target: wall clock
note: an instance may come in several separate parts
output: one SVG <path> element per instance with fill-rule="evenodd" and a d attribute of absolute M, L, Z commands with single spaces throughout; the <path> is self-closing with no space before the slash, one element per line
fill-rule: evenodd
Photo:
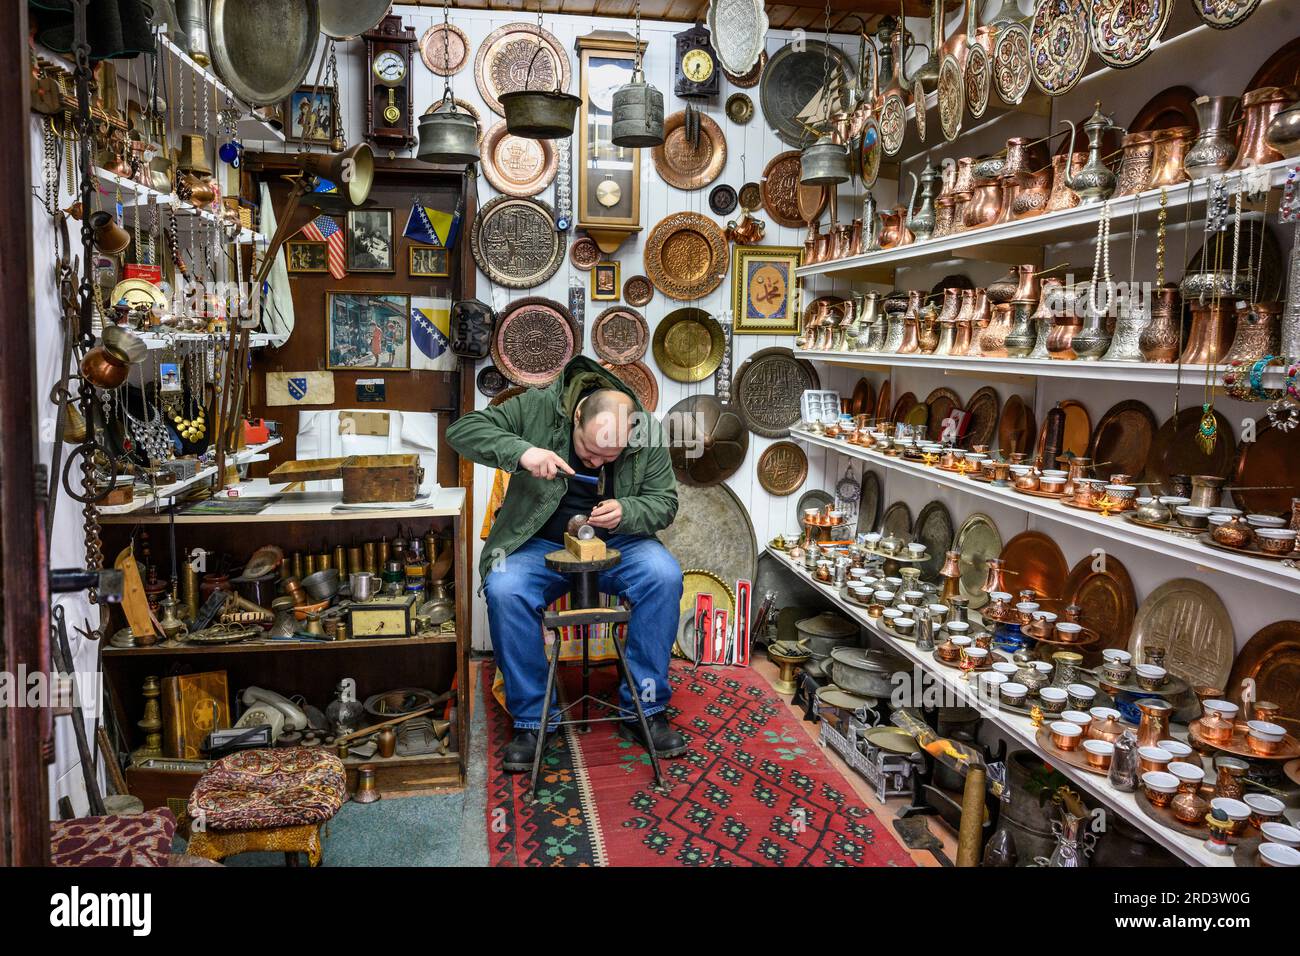
<path fill-rule="evenodd" d="M 576 39 L 575 47 L 579 60 L 581 106 L 578 120 L 577 207 L 577 227 L 585 231 L 606 254 L 611 254 L 630 236 L 640 231 L 640 175 L 641 149 L 615 146 L 611 141 L 613 93 L 631 80 L 637 51 L 635 38 L 623 31 L 598 30 Z"/>
<path fill-rule="evenodd" d="M 403 26 L 401 16 L 388 14 L 374 30 L 363 34 L 367 55 L 367 138 L 377 146 L 392 151 L 408 149 L 415 144 L 412 115 L 412 74 L 411 67 L 416 36 L 413 28 Z"/>
<path fill-rule="evenodd" d="M 674 89 L 676 95 L 683 98 L 703 98 L 718 94 L 720 69 L 711 43 L 709 31 L 701 24 L 697 24 L 690 29 L 674 35 L 676 46 Z"/>

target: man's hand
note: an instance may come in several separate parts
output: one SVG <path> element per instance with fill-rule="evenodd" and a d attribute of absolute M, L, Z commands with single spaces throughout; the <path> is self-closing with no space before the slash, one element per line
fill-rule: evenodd
<path fill-rule="evenodd" d="M 574 471 L 565 460 L 552 451 L 538 447 L 532 447 L 521 455 L 519 461 L 519 467 L 527 471 L 536 478 L 548 479 L 554 479 L 559 471 L 573 476 Z"/>
<path fill-rule="evenodd" d="M 623 516 L 621 503 L 614 499 L 609 499 L 599 503 L 591 512 L 587 522 L 594 527 L 610 530 L 616 529 L 621 522 Z"/>

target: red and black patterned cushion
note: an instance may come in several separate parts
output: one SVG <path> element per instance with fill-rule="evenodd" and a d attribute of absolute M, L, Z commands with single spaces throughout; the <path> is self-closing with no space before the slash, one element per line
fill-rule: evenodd
<path fill-rule="evenodd" d="M 222 758 L 201 777 L 189 799 L 188 812 L 191 819 L 208 829 L 220 831 L 274 828 L 326 822 L 337 813 L 346 795 L 346 781 L 342 762 L 334 754 L 315 748 L 285 748 L 242 751 Z"/>
<path fill-rule="evenodd" d="M 177 820 L 169 809 L 162 808 L 136 814 L 89 817 L 51 823 L 51 863 L 56 866 L 101 867 L 167 866 Z"/>

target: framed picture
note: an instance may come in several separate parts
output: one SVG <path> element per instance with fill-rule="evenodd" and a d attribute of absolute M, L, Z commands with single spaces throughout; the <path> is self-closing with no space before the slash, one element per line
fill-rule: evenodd
<path fill-rule="evenodd" d="M 288 271 L 292 273 L 328 273 L 328 245 L 323 242 L 300 240 L 291 240 L 286 243 Z"/>
<path fill-rule="evenodd" d="M 335 125 L 330 90 L 324 86 L 303 85 L 294 90 L 285 101 L 283 108 L 283 122 L 286 142 L 308 145 L 321 144 L 327 145 L 331 142 Z M 311 136 L 306 135 L 310 126 Z"/>
<path fill-rule="evenodd" d="M 393 210 L 389 208 L 367 208 L 350 210 L 347 214 L 347 268 L 349 272 L 394 272 L 393 225 Z"/>
<path fill-rule="evenodd" d="M 409 248 L 409 275 L 413 277 L 444 277 L 449 276 L 449 252 L 446 248 L 433 246 L 412 244 Z"/>
<path fill-rule="evenodd" d="M 395 371 L 409 371 L 410 295 L 385 292 L 350 292 L 327 292 L 326 315 L 327 320 L 326 361 L 328 369 L 371 369 Z"/>
<path fill-rule="evenodd" d="M 591 298 L 595 301 L 617 301 L 620 296 L 620 264 L 616 261 L 597 262 L 591 271 Z"/>
<path fill-rule="evenodd" d="M 796 247 L 738 246 L 734 249 L 732 281 L 734 332 L 738 334 L 795 334 L 798 330 L 796 267 L 800 265 L 802 248 Z"/>

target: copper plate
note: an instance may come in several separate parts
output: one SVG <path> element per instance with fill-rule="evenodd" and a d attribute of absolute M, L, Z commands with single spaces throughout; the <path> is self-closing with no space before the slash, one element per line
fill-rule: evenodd
<path fill-rule="evenodd" d="M 760 455 L 757 465 L 757 478 L 762 488 L 770 494 L 776 496 L 788 496 L 802 486 L 807 477 L 808 461 L 806 454 L 801 446 L 792 441 L 779 441 L 771 445 Z"/>
<path fill-rule="evenodd" d="M 1192 0 L 1193 8 L 1205 23 L 1214 28 L 1224 30 L 1238 26 L 1254 13 L 1262 0 Z"/>
<path fill-rule="evenodd" d="M 726 483 L 702 486 L 678 485 L 678 508 L 673 523 L 658 533 L 659 539 L 684 569 L 703 569 L 713 573 L 731 589 L 739 579 L 754 581 L 757 567 L 758 546 L 748 509 Z"/>
<path fill-rule="evenodd" d="M 479 46 L 475 59 L 476 82 L 484 102 L 496 113 L 505 115 L 498 97 L 505 93 L 526 89 L 550 91 L 558 88 L 564 92 L 568 91 L 571 78 L 571 65 L 565 49 L 555 36 L 533 23 L 515 22 L 506 25 L 490 33 Z M 538 54 L 540 32 L 542 50 Z"/>
<path fill-rule="evenodd" d="M 1000 24 L 993 52 L 993 86 L 1004 103 L 1011 105 L 1020 103 L 1028 91 L 1032 81 L 1032 71 L 1030 61 L 1030 36 L 1028 28 L 1022 22 Z"/>
<path fill-rule="evenodd" d="M 960 133 L 966 104 L 965 76 L 961 64 L 955 55 L 949 54 L 942 59 L 937 87 L 937 95 L 941 132 L 948 142 L 955 140 Z M 924 111 L 924 102 L 918 105 L 918 113 Z"/>
<path fill-rule="evenodd" d="M 900 92 L 894 90 L 884 96 L 878 121 L 882 149 L 885 155 L 892 157 L 900 151 L 906 135 L 906 105 Z"/>
<path fill-rule="evenodd" d="M 481 394 L 489 398 L 494 398 L 511 386 L 510 382 L 500 370 L 494 365 L 488 364 L 481 369 L 476 378 L 476 385 Z"/>
<path fill-rule="evenodd" d="M 746 125 L 754 115 L 754 106 L 750 97 L 746 94 L 738 92 L 732 94 L 727 98 L 725 106 L 726 114 L 731 121 L 739 125 Z"/>
<path fill-rule="evenodd" d="M 936 580 L 946 558 L 946 552 L 952 548 L 954 539 L 954 525 L 950 511 L 942 501 L 934 500 L 925 505 L 918 514 L 913 529 L 913 540 L 925 544 L 928 556 L 925 562 L 919 565 L 922 570 L 922 577 L 926 580 Z"/>
<path fill-rule="evenodd" d="M 924 404 L 928 407 L 929 438 L 940 439 L 944 420 L 950 416 L 953 410 L 960 406 L 960 399 L 954 391 L 945 387 L 935 388 L 927 397 Z"/>
<path fill-rule="evenodd" d="M 1188 578 L 1178 578 L 1162 584 L 1148 595 L 1137 613 L 1128 648 L 1137 662 L 1143 662 L 1145 648 L 1156 646 L 1166 648 L 1165 665 L 1169 673 L 1185 680 L 1192 686 L 1207 686 L 1225 688 L 1233 662 L 1235 643 L 1231 618 L 1217 594 L 1201 582 Z"/>
<path fill-rule="evenodd" d="M 474 220 L 471 238 L 471 251 L 481 270 L 499 285 L 517 289 L 534 287 L 546 281 L 557 271 L 565 256 L 565 234 L 557 231 L 550 205 L 538 200 L 508 196 L 498 196 L 482 206 Z"/>
<path fill-rule="evenodd" d="M 733 407 L 720 401 L 712 395 L 695 394 L 675 404 L 665 417 L 665 426 L 673 468 L 679 482 L 689 485 L 705 486 L 719 483 L 734 474 L 745 460 L 749 446 L 749 435 L 744 423 Z"/>
<path fill-rule="evenodd" d="M 643 275 L 636 275 L 628 278 L 623 284 L 622 297 L 630 306 L 641 307 L 649 303 L 653 298 L 654 288 L 649 279 Z"/>
<path fill-rule="evenodd" d="M 1036 437 L 1035 420 L 1032 408 L 1023 401 L 1018 394 L 1011 394 L 1003 405 L 997 428 L 998 442 L 998 450 L 1005 458 L 1014 452 L 1028 454 L 1031 450 Z"/>
<path fill-rule="evenodd" d="M 762 206 L 762 191 L 759 184 L 751 181 L 743 184 L 738 194 L 739 205 L 747 212 L 753 212 Z"/>
<path fill-rule="evenodd" d="M 592 325 L 591 340 L 593 349 L 602 361 L 620 365 L 636 362 L 644 356 L 648 348 L 650 335 L 646 321 L 642 315 L 634 309 L 616 305 L 601 312 Z"/>
<path fill-rule="evenodd" d="M 1264 87 L 1271 86 L 1283 87 L 1300 85 L 1300 36 L 1289 41 L 1272 54 L 1261 66 L 1245 89 L 1247 92 Z"/>
<path fill-rule="evenodd" d="M 1091 11 L 1089 16 L 1090 38 L 1093 51 L 1107 65 L 1119 68 L 1132 67 L 1146 58 L 1167 27 L 1174 0 L 1090 0 Z"/>
<path fill-rule="evenodd" d="M 548 385 L 579 350 L 572 318 L 564 306 L 552 300 L 539 297 L 527 297 L 513 302 L 501 313 L 494 331 L 491 346 L 492 360 L 505 376 L 518 385 L 537 387 Z"/>
<path fill-rule="evenodd" d="M 992 58 L 988 50 L 979 42 L 970 42 L 964 69 L 964 81 L 966 105 L 974 119 L 982 118 L 988 107 L 992 83 Z"/>
<path fill-rule="evenodd" d="M 439 76 L 448 76 L 459 72 L 468 62 L 470 43 L 464 31 L 455 25 L 436 23 L 426 30 L 419 42 L 420 55 L 423 62 L 430 71 Z"/>
<path fill-rule="evenodd" d="M 790 348 L 770 347 L 756 352 L 744 361 L 736 371 L 734 389 L 736 404 L 749 429 L 756 434 L 770 438 L 784 438 L 788 436 L 790 427 L 799 422 L 801 415 L 801 398 L 804 391 L 821 387 L 817 371 L 811 363 L 795 357 Z"/>
<path fill-rule="evenodd" d="M 1232 491 L 1233 498 L 1237 505 L 1248 514 L 1270 513 L 1289 517 L 1291 510 L 1291 498 L 1300 497 L 1296 484 L 1300 479 L 1300 436 L 1282 431 L 1267 420 L 1258 427 L 1255 442 L 1243 442 L 1233 484 L 1249 490 Z"/>
<path fill-rule="evenodd" d="M 897 423 L 904 421 L 905 416 L 911 412 L 918 404 L 915 394 L 909 391 L 901 395 L 894 404 L 892 410 L 890 417 L 890 421 Z"/>
<path fill-rule="evenodd" d="M 698 142 L 693 149 L 687 140 L 685 128 L 686 111 L 678 111 L 665 118 L 665 143 L 653 148 L 652 155 L 656 170 L 661 178 L 670 185 L 683 190 L 699 189 L 713 182 L 721 172 L 726 163 L 726 143 L 724 134 L 716 122 L 705 113 L 697 113 L 700 123 Z"/>
<path fill-rule="evenodd" d="M 972 396 L 965 409 L 967 416 L 965 431 L 960 443 L 963 448 L 970 448 L 977 444 L 991 446 L 996 434 L 999 414 L 999 405 L 997 393 L 992 387 L 986 386 L 981 388 Z"/>
<path fill-rule="evenodd" d="M 875 412 L 875 418 L 878 422 L 883 423 L 889 421 L 888 416 L 891 406 L 892 385 L 890 380 L 886 379 L 881 385 L 877 397 Z"/>
<path fill-rule="evenodd" d="M 955 536 L 954 549 L 960 552 L 959 566 L 961 570 L 960 586 L 962 594 L 968 598 L 970 607 L 975 610 L 988 602 L 988 596 L 982 589 L 987 579 L 987 561 L 1001 555 L 1003 544 L 1000 534 L 991 517 L 982 513 L 973 513 L 965 520 Z"/>
<path fill-rule="evenodd" d="M 869 416 L 874 414 L 875 402 L 874 389 L 869 381 L 863 376 L 855 387 L 850 401 L 849 408 L 851 414 L 856 415 L 864 414 Z"/>
<path fill-rule="evenodd" d="M 795 228 L 807 225 L 809 221 L 817 219 L 824 210 L 829 199 L 827 190 L 823 187 L 805 187 L 800 185 L 801 169 L 799 150 L 791 150 L 778 154 L 766 164 L 761 185 L 761 198 L 763 207 L 778 225 Z"/>
<path fill-rule="evenodd" d="M 1213 411 L 1218 429 L 1218 436 L 1209 455 L 1204 454 L 1195 439 L 1203 412 L 1199 405 L 1192 405 L 1182 410 L 1163 424 L 1155 434 L 1143 478 L 1147 481 L 1155 482 L 1169 493 L 1168 477 L 1173 474 L 1198 475 L 1213 475 L 1226 479 L 1231 472 L 1236 454 L 1236 448 L 1229 422 L 1218 410 Z"/>
<path fill-rule="evenodd" d="M 1293 736 L 1300 735 L 1300 621 L 1286 620 L 1267 625 L 1250 638 L 1237 655 L 1227 684 L 1223 685 L 1226 695 L 1238 700 L 1242 680 L 1248 677 L 1256 681 L 1256 699 L 1274 702 L 1280 706 L 1278 722 L 1284 725 Z"/>
<path fill-rule="evenodd" d="M 1126 648 L 1136 612 L 1136 595 L 1133 583 L 1125 567 L 1115 556 L 1106 553 L 1101 571 L 1093 569 L 1100 559 L 1090 553 L 1080 560 L 1071 571 L 1065 585 L 1063 605 L 1074 604 L 1082 608 L 1081 623 L 1099 634 L 1099 641 L 1089 648 L 1085 661 L 1096 665 L 1100 660 L 1100 651 L 1110 648 Z"/>
<path fill-rule="evenodd" d="M 675 381 L 689 383 L 701 381 L 713 373 L 721 362 L 725 345 L 723 330 L 717 321 L 701 308 L 685 307 L 668 314 L 655 328 L 652 346 L 655 360 L 660 370 L 669 378 Z"/>
<path fill-rule="evenodd" d="M 1030 30 L 1030 65 L 1034 81 L 1041 90 L 1051 96 L 1058 96 L 1071 91 L 1081 78 L 1090 52 L 1088 4 L 1086 0 L 1038 0 Z"/>
<path fill-rule="evenodd" d="M 873 531 L 876 527 L 880 517 L 882 487 L 878 473 L 864 468 L 864 472 L 861 481 L 861 490 L 858 503 L 858 518 L 856 528 L 857 533 L 864 533 Z"/>
<path fill-rule="evenodd" d="M 1065 414 L 1065 419 L 1060 456 L 1083 457 L 1087 452 L 1092 429 L 1090 416 L 1083 404 L 1075 400 L 1064 400 L 1057 403 Z M 1047 424 L 1045 419 L 1040 428 L 1035 452 L 1041 456 L 1044 450 Z M 1042 466 L 1049 468 L 1056 466 L 1049 463 Z"/>
<path fill-rule="evenodd" d="M 602 363 L 605 368 L 631 389 L 646 412 L 654 412 L 657 408 L 659 394 L 657 378 L 648 365 L 641 361 L 621 365 Z"/>
<path fill-rule="evenodd" d="M 760 56 L 756 65 L 744 74 L 739 76 L 731 74 L 724 69 L 724 73 L 733 85 L 742 88 L 751 88 L 758 85 L 763 71 L 766 66 L 768 58 L 765 50 Z"/>
<path fill-rule="evenodd" d="M 1124 400 L 1111 407 L 1102 417 L 1094 429 L 1087 448 L 1087 456 L 1098 470 L 1097 475 L 1109 475 L 1119 473 L 1135 476 L 1142 474 L 1146 466 L 1157 425 L 1153 413 L 1144 403 L 1136 400 Z"/>
<path fill-rule="evenodd" d="M 1016 535 L 1004 547 L 1001 556 L 1004 562 L 1007 590 L 1013 594 L 1025 589 L 1033 589 L 1039 596 L 1041 604 L 1055 611 L 1064 596 L 1069 567 L 1063 554 L 1054 539 L 1040 531 L 1030 530 Z"/>
<path fill-rule="evenodd" d="M 603 259 L 604 255 L 595 241 L 587 236 L 576 238 L 569 250 L 569 258 L 572 265 L 583 271 L 588 271 L 593 268 L 595 264 Z"/>
<path fill-rule="evenodd" d="M 1170 87 L 1153 96 L 1138 112 L 1129 125 L 1129 133 L 1148 132 L 1186 126 L 1199 131 L 1199 122 L 1193 104 L 1198 94 L 1188 86 L 1180 85 Z"/>
<path fill-rule="evenodd" d="M 553 141 L 531 139 L 510 134 L 503 119 L 490 128 L 481 147 L 481 169 L 488 182 L 502 194 L 518 197 L 534 196 L 550 185 L 556 174 L 558 166 L 558 155 Z"/>
<path fill-rule="evenodd" d="M 881 522 L 881 533 L 886 536 L 892 535 L 906 541 L 910 540 L 912 527 L 912 518 L 909 506 L 904 502 L 893 502 L 885 510 Z"/>
<path fill-rule="evenodd" d="M 648 276 L 658 290 L 671 298 L 682 300 L 697 299 L 710 293 L 720 285 L 728 270 L 726 237 L 714 221 L 698 213 L 682 211 L 666 216 L 653 227 L 645 244 L 644 261 Z"/>

